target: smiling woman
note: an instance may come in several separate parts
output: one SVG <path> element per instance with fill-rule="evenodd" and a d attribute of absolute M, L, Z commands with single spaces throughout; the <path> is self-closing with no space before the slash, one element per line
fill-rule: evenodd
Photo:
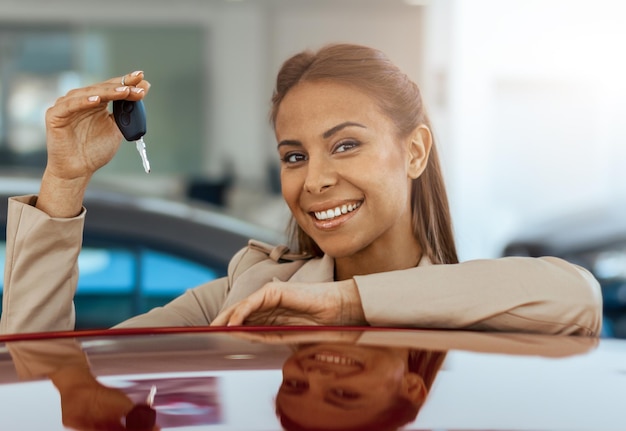
<path fill-rule="evenodd" d="M 292 244 L 275 246 L 252 241 L 232 258 L 227 276 L 198 286 L 168 304 L 124 322 L 119 326 L 270 325 L 361 325 L 429 327 L 587 335 L 598 335 L 601 321 L 601 298 L 597 281 L 586 270 L 556 258 L 506 258 L 458 263 L 456 254 L 446 194 L 430 126 L 417 85 L 378 50 L 358 45 L 340 44 L 326 46 L 316 52 L 304 51 L 287 60 L 278 74 L 271 115 L 281 161 L 281 190 L 292 214 Z M 130 74 L 70 92 L 47 111 L 48 160 L 39 195 L 11 199 L 7 232 L 7 266 L 1 332 L 23 332 L 73 328 L 74 320 L 72 302 L 76 284 L 77 262 L 85 213 L 81 201 L 92 174 L 113 159 L 122 137 L 106 107 L 114 100 L 143 100 L 150 87 L 141 70 Z"/>
<path fill-rule="evenodd" d="M 427 164 L 431 142 L 427 126 L 417 127 L 406 136 L 398 135 L 393 121 L 381 112 L 375 98 L 350 86 L 324 81 L 297 84 L 284 98 L 277 113 L 275 126 L 283 168 L 281 172 L 282 193 L 297 223 L 299 236 L 307 235 L 309 240 L 303 238 L 301 248 L 312 254 L 321 254 L 321 250 L 335 258 L 335 275 L 339 281 L 370 272 L 379 272 L 389 269 L 404 269 L 416 266 L 425 250 L 429 260 L 439 263 L 440 258 L 431 250 L 446 248 L 443 244 L 420 243 L 412 232 L 422 230 L 413 228 L 411 201 L 412 180 L 420 177 Z M 457 263 L 447 207 L 435 212 L 445 227 L 435 238 L 448 238 L 448 258 L 443 263 Z M 430 166 L 438 166 L 434 156 Z M 397 253 L 386 253 L 390 248 L 395 248 Z M 316 248 L 308 248 L 308 244 L 317 244 Z M 423 221 L 427 218 L 420 215 L 417 220 Z M 342 122 L 346 117 L 354 121 Z"/>
<path fill-rule="evenodd" d="M 446 356 L 446 352 L 414 349 L 329 343 L 300 346 L 283 365 L 283 380 L 276 398 L 276 411 L 284 428 L 291 431 L 320 430 L 394 430 L 415 419 Z"/>

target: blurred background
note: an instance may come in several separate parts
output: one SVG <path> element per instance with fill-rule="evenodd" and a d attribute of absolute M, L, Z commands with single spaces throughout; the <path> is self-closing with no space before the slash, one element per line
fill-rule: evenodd
<path fill-rule="evenodd" d="M 626 83 L 626 59 L 623 46 L 626 41 L 626 3 L 618 0 L 324 0 L 110 0 L 106 2 L 79 0 L 0 0 L 0 173 L 40 176 L 45 164 L 44 111 L 69 89 L 141 69 L 153 86 L 145 102 L 148 115 L 147 149 L 153 172 L 145 176 L 133 144 L 122 148 L 112 163 L 99 172 L 95 181 L 113 188 L 171 200 L 203 201 L 229 216 L 281 233 L 289 214 L 281 199 L 274 138 L 267 120 L 274 76 L 285 58 L 305 48 L 316 48 L 328 42 L 353 42 L 382 48 L 422 89 L 444 166 L 461 260 L 514 254 L 556 254 L 589 267 L 602 280 L 607 298 L 614 298 L 617 310 L 626 304 Z M 619 324 L 626 335 L 626 319 Z"/>

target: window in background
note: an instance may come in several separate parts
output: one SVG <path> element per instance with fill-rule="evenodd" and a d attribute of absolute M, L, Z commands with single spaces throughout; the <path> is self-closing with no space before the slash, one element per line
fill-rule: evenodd
<path fill-rule="evenodd" d="M 45 112 L 56 100 L 71 89 L 137 70 L 143 70 L 153 85 L 146 101 L 148 116 L 148 137 L 150 159 L 159 175 L 197 176 L 201 174 L 203 147 L 206 143 L 205 126 L 208 116 L 204 101 L 205 95 L 205 34 L 201 27 L 192 25 L 94 26 L 85 27 L 73 26 L 24 26 L 0 23 L 0 166 L 34 167 L 41 168 L 45 165 Z M 129 146 L 120 150 L 116 158 L 98 174 L 113 178 L 121 174 L 140 174 L 141 170 L 134 147 Z"/>
<path fill-rule="evenodd" d="M 73 48 L 75 38 L 70 30 L 63 28 L 0 28 L 0 86 L 3 90 L 0 94 L 0 159 L 1 165 L 38 166 L 45 164 L 45 133 L 44 118 L 46 109 L 61 95 L 71 88 L 81 84 L 80 64 Z"/>

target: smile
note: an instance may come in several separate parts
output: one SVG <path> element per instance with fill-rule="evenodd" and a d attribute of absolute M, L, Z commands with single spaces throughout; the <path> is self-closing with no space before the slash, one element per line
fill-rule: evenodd
<path fill-rule="evenodd" d="M 361 366 L 360 362 L 354 359 L 348 357 L 327 353 L 320 353 L 312 356 L 311 360 L 312 359 L 318 362 L 326 363 L 331 364 L 351 366 Z"/>
<path fill-rule="evenodd" d="M 351 212 L 360 207 L 361 203 L 362 202 L 358 202 L 354 204 L 349 204 L 336 207 L 335 208 L 322 211 L 318 211 L 314 212 L 314 215 L 317 220 L 329 220 L 334 218 Z"/>

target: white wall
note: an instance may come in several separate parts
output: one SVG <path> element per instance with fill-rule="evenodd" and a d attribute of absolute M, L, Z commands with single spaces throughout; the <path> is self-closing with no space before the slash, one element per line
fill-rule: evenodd
<path fill-rule="evenodd" d="M 427 84 L 442 76 L 444 99 L 437 107 L 438 125 L 445 127 L 448 179 L 461 257 L 465 259 L 497 255 L 508 237 L 534 221 L 626 200 L 626 131 L 624 113 L 626 60 L 622 54 L 626 31 L 626 4 L 618 1 L 534 0 L 517 1 L 479 0 L 435 0 L 430 3 L 426 75 Z M 437 41 L 448 41 L 447 56 L 437 52 Z M 438 20 L 441 25 L 434 27 L 431 22 Z"/>
<path fill-rule="evenodd" d="M 266 174 L 265 160 L 276 155 L 267 120 L 274 76 L 280 65 L 287 57 L 304 48 L 315 48 L 327 42 L 342 41 L 370 44 L 384 50 L 415 79 L 419 78 L 421 70 L 421 8 L 408 6 L 399 0 L 318 0 L 312 1 L 266 0 L 261 1 L 181 0 L 174 3 L 168 0 L 110 0 L 106 2 L 87 2 L 80 0 L 25 0 L 17 1 L 3 0 L 0 4 L 0 20 L 12 23 L 75 23 L 79 24 L 102 23 L 191 23 L 203 25 L 206 29 L 207 104 L 211 114 L 205 125 L 208 142 L 204 156 L 206 175 L 219 177 L 228 166 L 233 166 L 240 181 L 252 188 L 262 183 Z"/>
<path fill-rule="evenodd" d="M 253 204 L 238 211 L 250 218 L 269 217 L 265 224 L 281 225 L 283 220 L 273 221 L 274 213 L 258 210 L 265 197 L 254 190 L 265 185 L 265 163 L 276 155 L 267 119 L 268 103 L 275 73 L 284 59 L 298 50 L 332 41 L 348 41 L 378 46 L 420 84 L 433 121 L 448 184 L 461 259 L 496 256 L 508 238 L 534 220 L 626 199 L 626 132 L 623 119 L 626 88 L 623 43 L 626 38 L 626 4 L 618 0 L 507 0 L 431 0 L 426 7 L 412 7 L 392 0 L 293 1 L 283 0 L 227 1 L 180 0 L 175 3 L 163 0 L 88 2 L 77 0 L 3 0 L 0 4 L 1 20 L 12 22 L 119 22 L 200 23 L 207 28 L 207 87 L 205 96 L 212 115 L 204 125 L 209 145 L 205 146 L 204 163 L 207 176 L 219 176 L 231 162 L 242 185 L 254 191 L 235 200 L 237 205 Z"/>

